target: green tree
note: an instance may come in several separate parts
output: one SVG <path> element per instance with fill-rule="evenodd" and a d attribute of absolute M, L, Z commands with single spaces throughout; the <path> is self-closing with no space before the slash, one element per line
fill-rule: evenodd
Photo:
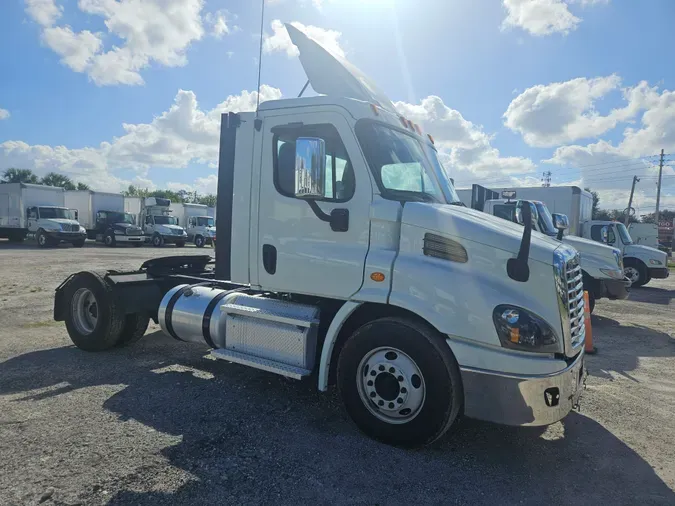
<path fill-rule="evenodd" d="M 617 221 L 624 222 L 624 218 L 625 219 L 623 210 L 598 210 L 597 214 L 592 218 L 597 220 L 612 221 Z M 637 217 L 631 216 L 629 219 L 629 223 L 637 223 L 638 221 Z"/>
<path fill-rule="evenodd" d="M 660 215 L 659 220 L 663 222 L 664 221 L 672 223 L 675 218 L 675 211 L 664 210 L 660 211 Z M 642 223 L 655 223 L 655 213 L 650 213 L 642 216 Z"/>
<path fill-rule="evenodd" d="M 35 175 L 31 169 L 25 169 L 9 168 L 4 171 L 2 175 L 2 179 L 0 179 L 0 183 L 22 183 L 39 184 L 40 182 L 37 175 Z"/>
<path fill-rule="evenodd" d="M 217 196 L 212 194 L 208 194 L 208 195 L 199 196 L 198 199 L 198 203 L 205 205 L 209 207 L 215 207 L 217 202 Z"/>
<path fill-rule="evenodd" d="M 599 212 L 599 198 L 598 193 L 588 188 L 584 189 L 592 194 L 593 201 L 592 210 L 592 218 L 595 219 Z"/>
<path fill-rule="evenodd" d="M 76 190 L 91 190 L 91 188 L 89 186 L 89 185 L 79 182 L 78 181 Z"/>
<path fill-rule="evenodd" d="M 67 190 L 74 190 L 77 188 L 75 184 L 68 176 L 54 172 L 50 172 L 41 179 L 40 183 L 44 185 L 50 186 L 61 187 Z"/>

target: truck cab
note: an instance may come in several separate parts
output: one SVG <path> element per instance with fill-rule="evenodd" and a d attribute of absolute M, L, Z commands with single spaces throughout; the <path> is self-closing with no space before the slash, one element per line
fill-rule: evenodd
<path fill-rule="evenodd" d="M 645 285 L 652 279 L 664 279 L 670 276 L 667 264 L 667 254 L 658 249 L 642 245 L 634 244 L 630 234 L 624 224 L 616 221 L 591 220 L 582 224 L 582 237 L 612 246 L 622 251 L 624 264 L 624 272 L 631 281 L 633 286 L 638 287 Z"/>
<path fill-rule="evenodd" d="M 212 244 L 216 239 L 216 230 L 214 217 L 209 216 L 191 216 L 186 219 L 186 230 L 189 241 L 193 241 L 197 247 L 202 247 L 206 244 Z"/>
<path fill-rule="evenodd" d="M 534 226 L 537 231 L 549 237 L 560 240 L 579 251 L 584 284 L 584 290 L 588 291 L 591 313 L 597 299 L 606 298 L 613 300 L 627 298 L 630 291 L 631 281 L 625 276 L 621 251 L 616 248 L 605 246 L 594 241 L 561 233 L 568 228 L 567 216 L 560 214 L 551 214 L 544 202 L 531 200 L 530 203 L 535 221 Z M 518 222 L 520 215 L 518 211 L 525 202 L 521 200 L 514 200 L 517 196 L 516 191 L 502 191 L 502 196 L 511 198 L 493 199 L 485 201 L 484 208 L 485 212 L 510 221 Z"/>
<path fill-rule="evenodd" d="M 106 246 L 113 247 L 118 243 L 125 244 L 133 244 L 138 247 L 142 245 L 146 239 L 141 228 L 136 225 L 134 215 L 126 212 L 101 210 L 96 212 L 93 234 L 95 239 L 104 243 Z"/>
<path fill-rule="evenodd" d="M 86 230 L 79 223 L 76 218 L 76 211 L 64 207 L 50 206 L 34 206 L 27 208 L 26 215 L 28 233 L 34 235 L 39 247 L 45 247 L 54 246 L 61 242 L 68 242 L 77 247 L 82 247 L 86 240 Z"/>
<path fill-rule="evenodd" d="M 154 247 L 160 247 L 166 244 L 174 244 L 179 247 L 183 247 L 187 240 L 187 233 L 178 223 L 178 218 L 172 216 L 170 208 L 171 202 L 169 199 L 150 197 L 145 197 L 143 201 L 141 212 L 141 217 L 143 229 L 145 235 Z"/>
<path fill-rule="evenodd" d="M 214 264 L 210 255 L 157 258 L 146 261 L 137 271 L 75 274 L 56 290 L 54 319 L 64 320 L 72 341 L 81 348 L 99 352 L 139 340 L 152 317 L 170 337 L 209 346 L 212 357 L 296 379 L 314 377 L 321 392 L 336 384 L 351 420 L 368 436 L 394 445 L 419 446 L 438 440 L 462 415 L 509 425 L 547 425 L 564 418 L 579 402 L 584 382 L 585 305 L 578 251 L 559 241 L 532 231 L 529 206 L 524 209 L 524 227 L 463 206 L 438 158 L 433 138 L 399 113 L 372 81 L 343 59 L 334 56 L 293 25 L 286 25 L 316 96 L 263 102 L 256 112 L 226 113 L 221 116 L 217 219 L 219 231 Z"/>

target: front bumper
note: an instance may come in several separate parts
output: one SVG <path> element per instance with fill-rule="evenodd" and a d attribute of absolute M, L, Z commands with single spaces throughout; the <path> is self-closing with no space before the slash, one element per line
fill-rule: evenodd
<path fill-rule="evenodd" d="M 83 240 L 87 238 L 86 232 L 57 232 L 45 231 L 45 235 L 51 239 L 67 242 Z"/>
<path fill-rule="evenodd" d="M 178 242 L 187 242 L 187 235 L 176 235 L 170 234 L 172 235 L 162 235 L 164 242 L 170 244 L 174 244 Z"/>
<path fill-rule="evenodd" d="M 116 233 L 115 237 L 115 241 L 124 243 L 126 242 L 131 243 L 135 243 L 139 242 L 141 243 L 145 242 L 145 237 L 142 235 L 133 236 L 129 235 L 117 235 Z"/>
<path fill-rule="evenodd" d="M 504 373 L 473 368 L 460 367 L 464 390 L 464 413 L 467 417 L 511 426 L 538 426 L 549 425 L 562 419 L 574 408 L 578 406 L 584 387 L 586 374 L 584 353 L 583 349 L 567 367 L 555 373 L 544 375 L 525 375 Z"/>
<path fill-rule="evenodd" d="M 669 277 L 669 269 L 664 267 L 665 268 L 649 268 L 649 273 L 651 278 L 656 279 L 665 279 Z"/>
<path fill-rule="evenodd" d="M 606 297 L 612 300 L 622 299 L 621 300 L 628 298 L 628 297 L 632 283 L 626 276 L 623 280 L 605 279 L 601 281 L 603 297 Z"/>

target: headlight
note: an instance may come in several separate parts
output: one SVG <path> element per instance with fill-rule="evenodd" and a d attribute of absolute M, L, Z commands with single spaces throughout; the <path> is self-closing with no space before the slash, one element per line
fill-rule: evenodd
<path fill-rule="evenodd" d="M 503 347 L 533 352 L 552 353 L 560 351 L 558 344 L 558 338 L 549 325 L 541 318 L 524 309 L 515 306 L 505 305 L 498 305 L 493 312 L 493 319 L 498 336 Z"/>
<path fill-rule="evenodd" d="M 649 259 L 650 266 L 651 265 L 663 265 L 661 261 L 653 259 Z"/>
<path fill-rule="evenodd" d="M 118 229 L 114 230 L 114 234 L 117 235 L 125 235 L 126 233 L 126 231 L 122 230 L 116 230 Z"/>
<path fill-rule="evenodd" d="M 86 229 L 82 226 L 79 227 L 79 232 L 82 233 L 86 233 Z"/>
<path fill-rule="evenodd" d="M 599 270 L 606 275 L 611 278 L 619 280 L 623 280 L 624 276 L 624 274 L 623 270 L 606 269 L 600 268 Z"/>

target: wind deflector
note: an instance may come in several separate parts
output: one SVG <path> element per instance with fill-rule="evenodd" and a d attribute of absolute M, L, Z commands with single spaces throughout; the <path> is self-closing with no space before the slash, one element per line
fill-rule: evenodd
<path fill-rule="evenodd" d="M 315 41 L 311 39 L 303 32 L 290 24 L 286 23 L 285 26 L 293 43 L 299 49 L 299 57 L 308 79 L 312 87 L 317 93 L 329 96 L 352 98 L 372 103 L 392 112 L 396 113 L 394 106 L 387 96 L 362 72 L 344 59 L 331 53 Z"/>

